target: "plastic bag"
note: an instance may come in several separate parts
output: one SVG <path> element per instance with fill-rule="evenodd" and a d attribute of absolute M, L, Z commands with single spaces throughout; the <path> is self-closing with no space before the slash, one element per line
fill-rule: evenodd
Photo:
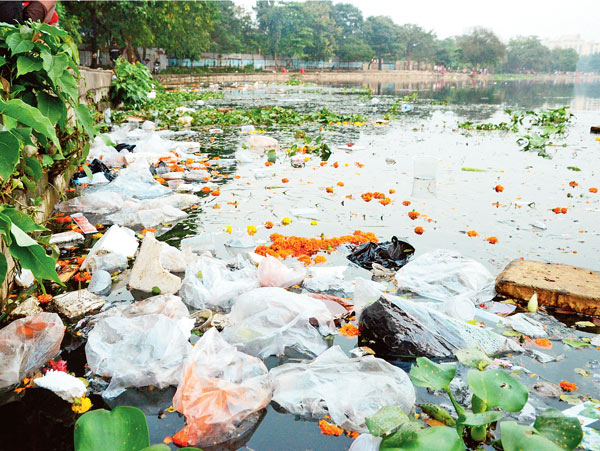
<path fill-rule="evenodd" d="M 271 387 L 267 369 L 261 360 L 238 351 L 224 340 L 214 328 L 207 331 L 196 344 L 185 364 L 181 381 L 173 398 L 173 407 L 186 416 L 186 427 L 173 436 L 174 443 L 181 446 L 222 443 L 228 434 L 235 433 L 237 427 L 247 416 L 264 408 L 269 404 L 271 397 Z"/>
<path fill-rule="evenodd" d="M 60 347 L 64 334 L 64 326 L 58 314 L 43 312 L 27 318 L 15 320 L 0 330 L 0 390 L 19 383 L 22 379 L 39 369 L 50 359 L 56 356 L 60 351 Z"/>
<path fill-rule="evenodd" d="M 82 380 L 67 373 L 62 371 L 56 371 L 50 370 L 42 377 L 34 379 L 35 385 L 53 392 L 62 399 L 72 404 L 75 398 L 79 398 L 85 395 L 87 390 Z"/>
<path fill-rule="evenodd" d="M 457 295 L 468 296 L 473 303 L 481 303 L 491 300 L 495 295 L 494 284 L 495 280 L 491 273 L 480 263 L 465 257 L 454 251 L 439 249 L 419 256 L 410 262 L 398 271 L 395 277 L 399 288 L 412 291 L 426 298 L 442 301 Z"/>
<path fill-rule="evenodd" d="M 301 284 L 306 276 L 306 270 L 302 267 L 291 268 L 282 263 L 277 259 L 271 256 L 267 256 L 258 266 L 258 276 L 260 281 L 260 285 L 264 287 L 274 287 L 287 288 L 292 286 Z"/>
<path fill-rule="evenodd" d="M 92 174 L 102 173 L 109 182 L 113 180 L 116 176 L 110 170 L 100 159 L 94 158 L 88 167 Z M 77 179 L 87 177 L 86 172 L 82 170 L 73 174 L 73 179 Z"/>
<path fill-rule="evenodd" d="M 124 197 L 133 197 L 139 199 L 155 198 L 169 193 L 171 191 L 159 183 L 153 178 L 146 163 L 142 161 L 137 162 L 121 170 L 118 177 L 108 184 L 97 189 L 95 193 L 100 193 L 115 192 L 120 194 Z"/>
<path fill-rule="evenodd" d="M 186 304 L 199 309 L 208 308 L 222 310 L 228 310 L 236 297 L 245 292 L 258 287 L 259 283 L 255 268 L 249 265 L 239 270 L 231 271 L 223 261 L 209 257 L 200 257 L 197 261 L 189 265 L 185 273 L 185 277 L 180 292 Z"/>
<path fill-rule="evenodd" d="M 353 300 L 356 316 L 358 319 L 365 308 L 378 300 L 385 290 L 385 286 L 377 282 L 376 282 L 362 278 L 356 278 L 355 281 L 356 284 L 354 289 Z"/>
<path fill-rule="evenodd" d="M 308 290 L 315 291 L 338 290 L 348 291 L 350 283 L 344 280 L 344 273 L 349 266 L 337 266 L 333 267 L 312 267 L 308 269 L 308 278 L 304 280 L 303 287 Z"/>
<path fill-rule="evenodd" d="M 354 431 L 367 432 L 365 418 L 373 415 L 381 408 L 388 405 L 395 405 L 408 414 L 412 409 L 416 398 L 414 388 L 408 375 L 401 369 L 371 355 L 353 358 L 348 357 L 339 346 L 333 346 L 311 362 L 289 363 L 271 369 L 270 374 L 273 386 L 273 400 L 290 413 L 319 419 L 329 415 L 334 423 L 340 427 Z"/>
<path fill-rule="evenodd" d="M 66 213 L 73 213 L 77 212 L 84 213 L 92 213 L 100 215 L 108 214 L 118 211 L 123 207 L 124 203 L 123 197 L 118 192 L 95 192 L 93 193 L 87 193 L 60 203 L 55 207 L 60 211 Z"/>
<path fill-rule="evenodd" d="M 110 383 L 102 395 L 106 398 L 114 398 L 130 387 L 156 386 L 162 388 L 179 383 L 184 362 L 191 349 L 188 339 L 182 332 L 177 322 L 162 314 L 153 314 L 132 317 L 112 316 L 99 320 L 89 334 L 85 349 L 88 366 L 95 374 L 112 377 Z"/>
<path fill-rule="evenodd" d="M 484 328 L 476 327 L 448 316 L 437 310 L 431 309 L 420 303 L 393 296 L 385 295 L 376 302 L 365 309 L 360 317 L 359 324 L 361 342 L 370 347 L 383 358 L 394 360 L 405 357 L 422 356 L 437 358 L 453 358 L 456 351 L 470 347 L 478 347 L 491 356 L 502 352 L 519 351 L 522 350 L 515 342 Z"/>
<path fill-rule="evenodd" d="M 111 258 L 105 257 L 107 261 L 104 264 L 108 266 L 113 266 L 121 267 L 123 264 L 123 257 L 126 259 L 134 256 L 138 248 L 138 240 L 134 231 L 130 229 L 116 225 L 112 225 L 108 230 L 94 245 L 81 266 L 82 270 L 95 267 L 99 268 L 103 265 L 104 256 L 111 254 L 119 254 L 121 258 L 117 257 Z M 125 259 L 125 267 L 128 265 Z"/>
<path fill-rule="evenodd" d="M 286 347 L 290 347 L 301 353 L 313 356 L 319 355 L 327 349 L 327 344 L 323 337 L 335 331 L 332 314 L 323 303 L 299 294 L 289 292 L 281 288 L 258 288 L 241 295 L 234 304 L 228 317 L 231 325 L 223 331 L 224 338 L 230 343 L 235 345 L 243 352 L 262 358 L 272 355 L 284 354 Z"/>
<path fill-rule="evenodd" d="M 397 269 L 405 265 L 410 257 L 414 254 L 415 250 L 410 244 L 399 240 L 394 236 L 390 242 L 384 242 L 380 243 L 368 242 L 355 247 L 351 254 L 347 256 L 349 260 L 368 270 L 372 270 L 372 264 L 377 263 L 387 268 Z"/>

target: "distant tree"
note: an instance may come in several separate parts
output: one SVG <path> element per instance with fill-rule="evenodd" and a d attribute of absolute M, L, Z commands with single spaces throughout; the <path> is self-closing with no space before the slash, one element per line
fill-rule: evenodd
<path fill-rule="evenodd" d="M 535 36 L 530 36 L 526 37 L 520 36 L 510 40 L 507 49 L 507 60 L 505 66 L 505 71 L 514 73 L 529 72 L 549 72 L 551 67 L 551 61 L 550 50 L 542 44 L 539 38 Z"/>
<path fill-rule="evenodd" d="M 223 53 L 248 53 L 255 52 L 257 47 L 256 38 L 256 31 L 253 26 L 251 17 L 247 11 L 243 8 L 234 4 L 232 0 L 225 0 L 216 2 L 216 14 L 214 20 L 214 25 L 211 31 L 210 38 L 210 50 L 214 52 Z"/>
<path fill-rule="evenodd" d="M 363 16 L 361 10 L 352 4 L 344 3 L 338 3 L 333 6 L 333 18 L 337 27 L 340 32 L 340 36 L 344 39 L 353 35 L 362 35 Z"/>
<path fill-rule="evenodd" d="M 419 61 L 432 61 L 435 51 L 435 47 L 436 35 L 431 31 L 426 31 L 422 28 L 413 24 L 406 24 L 399 27 L 398 33 L 399 43 L 399 56 L 405 57 L 409 64 L 412 59 Z"/>
<path fill-rule="evenodd" d="M 577 71 L 587 73 L 591 72 L 596 73 L 600 73 L 600 53 L 594 54 L 580 57 L 577 66 Z"/>
<path fill-rule="evenodd" d="M 337 55 L 341 61 L 347 62 L 356 61 L 370 61 L 375 55 L 375 53 L 371 47 L 360 37 L 356 35 L 350 35 L 339 44 Z"/>
<path fill-rule="evenodd" d="M 443 40 L 436 40 L 435 45 L 435 52 L 433 58 L 433 62 L 438 65 L 442 65 L 448 68 L 458 68 L 461 64 L 463 58 L 462 51 L 458 46 L 455 38 L 448 38 Z"/>
<path fill-rule="evenodd" d="M 371 16 L 366 19 L 363 24 L 363 33 L 365 40 L 375 53 L 375 56 L 379 58 L 389 58 L 396 59 L 399 53 L 399 26 L 395 24 L 391 18 L 387 16 Z"/>
<path fill-rule="evenodd" d="M 572 72 L 576 71 L 577 65 L 579 60 L 579 56 L 577 52 L 573 49 L 564 49 L 556 48 L 551 51 L 550 60 L 551 58 L 551 69 L 554 73 L 555 71 L 564 72 Z"/>
<path fill-rule="evenodd" d="M 482 28 L 475 28 L 470 34 L 464 35 L 457 38 L 457 44 L 462 53 L 463 62 L 467 63 L 473 66 L 478 67 L 488 66 L 490 67 L 498 65 L 504 57 L 506 52 L 506 47 L 492 31 Z"/>
<path fill-rule="evenodd" d="M 312 38 L 307 43 L 306 54 L 315 60 L 327 60 L 333 56 L 336 49 L 336 41 L 340 31 L 337 27 L 334 16 L 333 6 L 331 1 L 307 1 L 302 4 L 305 14 L 306 26 L 312 30 Z"/>

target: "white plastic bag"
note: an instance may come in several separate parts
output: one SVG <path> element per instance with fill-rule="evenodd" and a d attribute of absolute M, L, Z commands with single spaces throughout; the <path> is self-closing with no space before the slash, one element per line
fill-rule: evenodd
<path fill-rule="evenodd" d="M 323 336 L 334 332 L 333 315 L 324 304 L 306 296 L 293 293 L 280 288 L 258 288 L 241 295 L 234 304 L 228 317 L 231 326 L 225 328 L 223 334 L 226 340 L 235 345 L 244 352 L 262 358 L 272 355 L 279 355 L 284 354 L 286 347 L 290 347 L 302 353 L 314 356 L 318 355 L 328 348 Z M 310 322 L 318 324 L 316 328 Z"/>
<path fill-rule="evenodd" d="M 353 358 L 348 357 L 339 346 L 333 346 L 311 362 L 289 363 L 274 368 L 270 371 L 273 387 L 273 400 L 290 413 L 319 419 L 328 414 L 334 423 L 343 428 L 360 432 L 368 432 L 364 418 L 374 415 L 380 408 L 389 405 L 395 405 L 408 415 L 412 410 L 416 397 L 414 388 L 407 374 L 401 369 L 383 360 L 370 355 Z"/>
<path fill-rule="evenodd" d="M 282 263 L 277 259 L 271 256 L 267 256 L 258 266 L 258 276 L 260 280 L 260 285 L 264 287 L 274 287 L 287 288 L 292 286 L 301 284 L 306 276 L 306 270 L 302 267 L 298 266 L 294 268 L 291 268 Z"/>
<path fill-rule="evenodd" d="M 310 267 L 308 270 L 308 278 L 305 279 L 303 283 L 304 288 L 312 291 L 343 290 L 348 286 L 350 282 L 346 282 L 344 278 L 344 273 L 349 266 L 335 266 L 333 267 Z"/>
<path fill-rule="evenodd" d="M 58 314 L 44 312 L 25 318 L 16 320 L 0 330 L 0 389 L 19 383 L 22 379 L 40 368 L 50 359 L 55 357 L 60 351 L 60 347 L 64 334 L 64 326 Z"/>
<path fill-rule="evenodd" d="M 382 284 L 359 277 L 355 279 L 355 285 L 353 297 L 355 316 L 359 319 L 363 310 L 369 305 L 377 301 L 382 295 L 385 288 Z"/>
<path fill-rule="evenodd" d="M 196 344 L 185 364 L 182 379 L 173 398 L 173 407 L 186 416 L 186 427 L 173 436 L 174 442 L 179 445 L 198 445 L 219 443 L 221 438 L 235 431 L 237 426 L 249 415 L 266 407 L 271 400 L 271 387 L 267 369 L 261 360 L 238 351 L 221 337 L 215 328 L 207 331 Z"/>
<path fill-rule="evenodd" d="M 242 293 L 253 289 L 259 286 L 256 270 L 250 266 L 234 271 L 230 270 L 223 261 L 213 258 L 204 256 L 188 266 L 180 292 L 186 304 L 198 309 L 209 308 L 221 310 L 228 310 L 234 299 Z"/>
<path fill-rule="evenodd" d="M 156 386 L 162 388 L 179 383 L 184 362 L 191 349 L 188 339 L 182 332 L 177 322 L 162 314 L 152 314 L 132 317 L 115 316 L 104 318 L 97 322 L 89 334 L 85 350 L 89 368 L 96 374 L 111 377 L 110 384 L 103 394 L 104 398 L 114 398 L 130 387 Z"/>
<path fill-rule="evenodd" d="M 480 263 L 465 257 L 454 251 L 439 249 L 420 256 L 410 261 L 397 272 L 395 277 L 399 288 L 412 291 L 423 297 L 443 301 L 458 295 L 465 295 L 474 303 L 480 303 L 488 301 L 495 296 L 494 284 L 495 279 L 490 272 Z"/>
<path fill-rule="evenodd" d="M 87 390 L 82 380 L 62 371 L 56 371 L 50 370 L 45 375 L 34 380 L 35 385 L 53 392 L 62 399 L 72 404 L 74 398 L 79 398 L 85 395 Z"/>

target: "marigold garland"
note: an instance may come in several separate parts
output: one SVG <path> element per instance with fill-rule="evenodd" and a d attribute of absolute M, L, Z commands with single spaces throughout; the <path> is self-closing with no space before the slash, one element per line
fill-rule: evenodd
<path fill-rule="evenodd" d="M 339 436 L 343 434 L 345 430 L 341 428 L 324 420 L 320 420 L 319 422 L 319 426 L 322 434 L 327 435 Z"/>

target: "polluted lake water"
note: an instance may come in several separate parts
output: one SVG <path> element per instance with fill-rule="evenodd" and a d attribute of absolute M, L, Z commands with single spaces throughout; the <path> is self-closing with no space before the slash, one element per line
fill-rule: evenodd
<path fill-rule="evenodd" d="M 528 427 L 549 407 L 583 422 L 583 449 L 599 449 L 595 412 L 600 412 L 600 320 L 562 307 L 545 307 L 541 291 L 539 308 L 529 299 L 495 296 L 495 279 L 512 260 L 534 260 L 600 270 L 600 193 L 600 141 L 588 131 L 599 122 L 600 84 L 473 81 L 465 83 L 439 82 L 424 84 L 341 86 L 243 84 L 180 88 L 159 95 L 156 107 L 114 113 L 109 145 L 97 139 L 88 158 L 95 174 L 80 173 L 51 223 L 52 232 L 78 232 L 86 237 L 60 244 L 59 266 L 67 287 L 46 286 L 55 299 L 39 301 L 46 315 L 58 313 L 66 325 L 60 356 L 44 354 L 27 374 L 19 370 L 2 388 L 0 418 L 4 418 L 1 449 L 72 450 L 76 413 L 67 402 L 34 384 L 48 367 L 46 357 L 66 361 L 67 371 L 85 379 L 93 409 L 135 406 L 145 414 L 150 442 L 172 448 L 187 444 L 207 450 L 378 450 L 379 442 L 372 419 L 382 406 L 396 406 L 427 431 L 448 419 L 425 403 L 443 407 L 457 420 L 454 403 L 471 405 L 479 377 L 510 375 L 527 394 L 519 408 L 490 400 L 488 414 L 494 427 L 487 432 L 500 439 L 511 420 Z M 435 362 L 456 362 L 460 362 L 448 389 L 429 390 L 423 375 L 424 356 Z M 29 297 L 42 295 L 30 286 L 11 303 L 9 310 Z M 80 212 L 96 230 L 86 233 L 81 222 L 71 222 Z M 16 329 L 27 335 L 42 320 L 30 320 Z M 467 449 L 477 448 L 476 432 L 464 435 Z M 168 95 L 179 96 L 177 104 L 167 105 Z M 76 293 L 72 302 L 59 292 Z M 489 435 L 483 447 L 493 449 Z"/>

